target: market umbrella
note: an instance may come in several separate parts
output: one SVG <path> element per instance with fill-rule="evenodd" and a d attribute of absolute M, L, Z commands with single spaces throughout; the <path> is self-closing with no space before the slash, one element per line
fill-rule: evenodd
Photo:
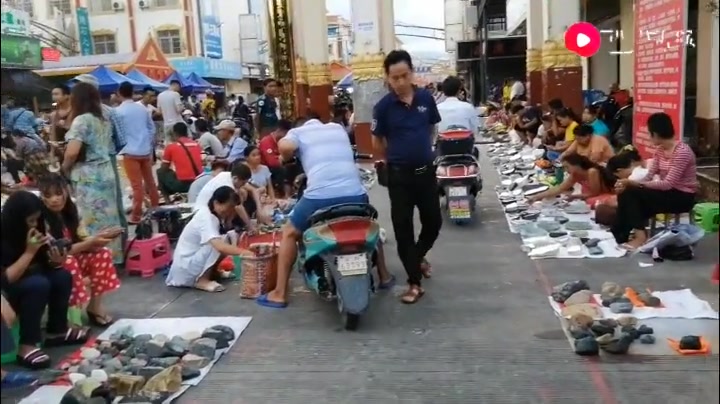
<path fill-rule="evenodd" d="M 182 93 L 192 93 L 207 90 L 207 87 L 203 88 L 198 83 L 180 75 L 177 71 L 175 71 L 162 82 L 168 85 L 173 81 L 179 81 L 181 88 Z"/>
<path fill-rule="evenodd" d="M 159 92 L 169 89 L 168 85 L 153 79 L 147 76 L 138 70 L 134 68 L 129 71 L 126 74 L 127 77 L 144 83 L 148 86 Z"/>
<path fill-rule="evenodd" d="M 350 74 L 348 74 L 339 81 L 336 85 L 336 87 L 340 88 L 345 89 L 349 88 L 353 86 L 353 77 L 351 72 Z"/>
<path fill-rule="evenodd" d="M 145 83 L 132 79 L 101 65 L 89 73 L 87 73 L 97 79 L 99 92 L 105 94 L 116 92 L 122 82 L 130 82 L 133 86 L 134 90 L 141 91 L 146 85 Z M 70 80 L 69 85 L 73 85 L 77 82 L 77 78 L 75 78 Z"/>

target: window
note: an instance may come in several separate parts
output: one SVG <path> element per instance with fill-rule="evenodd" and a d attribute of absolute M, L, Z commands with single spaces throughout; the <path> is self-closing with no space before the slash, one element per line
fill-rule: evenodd
<path fill-rule="evenodd" d="M 71 0 L 48 0 L 48 18 L 51 19 L 55 18 L 55 8 L 63 15 L 72 15 L 72 9 Z"/>
<path fill-rule="evenodd" d="M 113 0 L 90 0 L 89 4 L 89 8 L 91 12 L 96 13 L 100 13 L 109 12 L 113 11 Z"/>
<path fill-rule="evenodd" d="M 167 7 L 169 8 L 174 7 L 178 7 L 179 5 L 179 1 L 177 0 L 154 0 L 154 6 L 157 7 Z"/>
<path fill-rule="evenodd" d="M 334 45 L 330 44 L 328 46 L 328 55 L 330 55 L 332 57 L 334 54 L 333 50 L 333 46 Z"/>
<path fill-rule="evenodd" d="M 32 18 L 34 15 L 33 1 L 31 0 L 15 0 L 13 1 L 8 1 L 7 4 L 13 7 L 13 8 L 27 12 Z"/>
<path fill-rule="evenodd" d="M 117 51 L 115 35 L 105 34 L 101 34 L 97 35 L 93 35 L 94 54 L 98 55 L 103 54 L 112 54 L 117 53 Z"/>
<path fill-rule="evenodd" d="M 171 29 L 167 30 L 162 30 L 157 32 L 158 41 L 161 49 L 164 54 L 169 55 L 176 55 L 182 53 L 182 42 L 180 33 L 180 29 Z"/>

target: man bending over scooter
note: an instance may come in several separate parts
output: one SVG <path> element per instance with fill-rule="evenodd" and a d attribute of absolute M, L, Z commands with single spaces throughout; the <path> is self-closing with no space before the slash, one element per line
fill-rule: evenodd
<path fill-rule="evenodd" d="M 284 225 L 279 250 L 277 284 L 274 290 L 256 300 L 259 305 L 274 308 L 285 308 L 288 303 L 287 291 L 291 270 L 297 258 L 298 244 L 310 224 L 310 218 L 316 211 L 336 205 L 343 204 L 369 203 L 369 198 L 359 176 L 354 158 L 354 154 L 345 129 L 340 125 L 333 123 L 323 124 L 317 115 L 311 114 L 303 125 L 290 130 L 284 138 L 279 141 L 278 148 L 283 160 L 290 160 L 297 151 L 307 179 L 307 188 L 295 206 L 288 222 Z M 385 265 L 384 255 L 381 244 L 378 248 L 378 269 L 380 281 L 379 289 L 387 289 L 393 286 L 395 279 L 389 274 Z"/>

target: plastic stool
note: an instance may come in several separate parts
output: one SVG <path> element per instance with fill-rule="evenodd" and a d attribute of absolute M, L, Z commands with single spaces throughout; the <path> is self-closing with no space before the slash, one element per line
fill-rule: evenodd
<path fill-rule="evenodd" d="M 669 228 L 671 223 L 677 225 L 681 223 L 681 220 L 684 215 L 687 215 L 691 224 L 694 218 L 692 213 L 685 212 L 687 213 L 665 213 L 659 214 L 655 216 L 650 219 L 650 229 L 649 233 L 651 237 L 658 231 L 657 227 L 658 221 L 663 222 L 663 231 Z"/>
<path fill-rule="evenodd" d="M 140 240 L 131 239 L 128 243 L 128 248 L 126 264 L 126 269 L 129 274 L 139 274 L 144 278 L 153 277 L 156 271 L 163 268 L 169 264 L 172 260 L 170 244 L 168 236 L 163 233 L 156 233 L 150 239 Z"/>
<path fill-rule="evenodd" d="M 716 203 L 707 202 L 705 203 L 699 203 L 694 206 L 692 214 L 696 224 L 707 232 L 717 232 L 720 227 L 720 204 Z"/>
<path fill-rule="evenodd" d="M 18 351 L 19 341 L 19 325 L 17 321 L 10 327 L 11 334 L 14 341 L 14 345 L 15 347 L 13 351 L 3 354 L 0 358 L 0 364 L 5 365 L 15 363 Z"/>

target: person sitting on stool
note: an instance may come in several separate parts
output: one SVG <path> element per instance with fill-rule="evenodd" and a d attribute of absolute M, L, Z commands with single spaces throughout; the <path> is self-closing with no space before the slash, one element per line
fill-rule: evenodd
<path fill-rule="evenodd" d="M 404 50 L 393 50 L 384 59 L 384 68 L 391 91 L 374 106 L 372 123 L 373 145 L 387 159 L 389 197 L 391 202 L 391 216 L 397 242 L 398 254 L 408 275 L 409 288 L 403 295 L 401 301 L 408 304 L 416 303 L 424 293 L 421 284 L 422 277 L 430 278 L 430 266 L 424 258 L 438 237 L 442 222 L 432 147 L 435 125 L 442 121 L 434 98 L 428 91 L 413 86 L 413 66 L 411 56 Z M 413 219 L 415 206 L 419 211 L 422 227 L 418 240 L 415 242 Z"/>
<path fill-rule="evenodd" d="M 164 150 L 161 167 L 157 169 L 157 177 L 160 190 L 167 201 L 170 202 L 170 195 L 181 193 L 187 193 L 192 183 L 199 174 L 203 171 L 202 152 L 200 145 L 188 136 L 188 126 L 184 123 L 175 123 L 172 129 L 173 131 L 174 142 L 168 145 Z"/>

